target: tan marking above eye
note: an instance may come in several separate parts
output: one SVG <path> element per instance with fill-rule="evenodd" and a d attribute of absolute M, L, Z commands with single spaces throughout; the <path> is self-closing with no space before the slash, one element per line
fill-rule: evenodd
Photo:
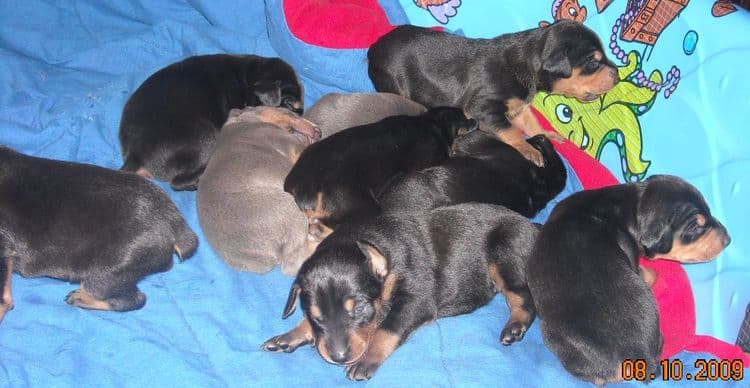
<path fill-rule="evenodd" d="M 593 56 L 596 61 L 601 61 L 603 57 L 603 54 L 599 51 L 595 51 Z"/>
<path fill-rule="evenodd" d="M 354 299 L 352 298 L 347 298 L 344 302 L 344 307 L 347 312 L 352 312 L 354 308 L 356 303 Z"/>
<path fill-rule="evenodd" d="M 700 214 L 699 213 L 696 217 L 696 221 L 697 225 L 702 226 L 706 225 L 707 221 L 706 217 L 704 215 Z"/>
<path fill-rule="evenodd" d="M 316 305 L 311 305 L 309 310 L 312 317 L 317 318 L 321 317 L 322 314 L 320 308 Z"/>

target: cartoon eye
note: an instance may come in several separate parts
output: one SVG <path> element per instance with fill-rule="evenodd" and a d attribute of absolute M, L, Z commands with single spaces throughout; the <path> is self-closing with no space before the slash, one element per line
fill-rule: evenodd
<path fill-rule="evenodd" d="M 568 105 L 560 103 L 562 104 L 558 104 L 555 110 L 556 115 L 559 121 L 566 124 L 570 122 L 573 117 L 573 113 L 571 108 Z"/>
<path fill-rule="evenodd" d="M 578 11 L 574 8 L 569 8 L 568 12 L 571 16 L 575 17 L 578 16 Z"/>

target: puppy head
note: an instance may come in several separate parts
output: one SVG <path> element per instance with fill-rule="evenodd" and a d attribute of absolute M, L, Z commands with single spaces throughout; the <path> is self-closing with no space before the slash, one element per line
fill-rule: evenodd
<path fill-rule="evenodd" d="M 725 227 L 711 215 L 709 208 L 700 192 L 692 185 L 678 177 L 665 175 L 655 175 L 645 181 L 643 191 L 639 200 L 637 217 L 640 241 L 647 256 L 664 258 L 687 263 L 708 261 L 716 257 L 731 241 Z"/>
<path fill-rule="evenodd" d="M 442 132 L 446 139 L 450 140 L 476 130 L 479 127 L 477 121 L 466 117 L 464 111 L 458 108 L 448 107 L 435 107 L 427 110 L 421 117 L 432 122 L 437 126 L 442 129 Z"/>
<path fill-rule="evenodd" d="M 250 105 L 260 105 L 274 107 L 280 107 L 285 108 L 293 112 L 301 115 L 303 113 L 302 88 L 300 84 L 296 82 L 296 78 L 292 80 L 261 81 L 254 84 L 251 89 L 252 93 L 258 99 L 255 103 Z"/>
<path fill-rule="evenodd" d="M 542 29 L 542 35 L 539 58 L 538 89 L 552 93 L 572 97 L 584 102 L 595 100 L 601 95 L 612 89 L 619 79 L 616 66 L 605 57 L 601 42 L 596 34 L 582 24 L 568 20 L 562 20 Z"/>
<path fill-rule="evenodd" d="M 285 318 L 294 312 L 298 296 L 305 315 L 311 324 L 314 333 L 316 346 L 320 355 L 328 362 L 341 365 L 348 365 L 356 362 L 364 355 L 368 347 L 370 339 L 382 320 L 382 316 L 387 313 L 384 300 L 392 290 L 392 282 L 386 280 L 388 273 L 388 261 L 378 249 L 369 243 L 360 241 L 326 248 L 320 247 L 302 266 L 290 293 L 284 313 Z"/>

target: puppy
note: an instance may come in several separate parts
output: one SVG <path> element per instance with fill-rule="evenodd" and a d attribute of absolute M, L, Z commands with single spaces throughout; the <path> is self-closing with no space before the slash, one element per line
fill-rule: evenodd
<path fill-rule="evenodd" d="M 257 272 L 267 272 L 279 263 L 285 274 L 294 275 L 305 258 L 309 256 L 307 249 L 307 219 L 298 209 L 293 198 L 282 190 L 284 179 L 298 156 L 307 145 L 307 136 L 302 134 L 317 132 L 315 126 L 287 109 L 266 107 L 249 107 L 242 110 L 232 110 L 227 121 L 218 136 L 215 150 L 198 185 L 197 200 L 200 223 L 210 244 L 224 260 L 234 268 Z"/>
<path fill-rule="evenodd" d="M 134 174 L 110 170 L 96 166 L 31 157 L 0 146 L 0 264 L 3 300 L 0 304 L 0 320 L 13 305 L 10 283 L 12 270 L 26 277 L 47 276 L 81 284 L 80 288 L 70 293 L 66 299 L 69 304 L 88 309 L 126 311 L 142 308 L 147 297 L 137 289 L 137 283 L 147 275 L 168 270 L 173 264 L 173 251 L 183 260 L 191 256 L 197 248 L 198 240 L 167 195 L 151 182 Z"/>
<path fill-rule="evenodd" d="M 348 378 L 355 380 L 369 379 L 389 355 L 419 327 L 438 318 L 468 313 L 488 303 L 498 291 L 504 293 L 510 310 L 510 318 L 501 333 L 501 342 L 506 345 L 520 340 L 535 317 L 533 303 L 525 283 L 524 266 L 537 232 L 536 228 L 524 217 L 503 207 L 485 204 L 463 204 L 424 212 L 382 215 L 362 223 L 348 222 L 335 231 L 319 245 L 314 254 L 303 264 L 291 289 L 283 315 L 284 319 L 293 313 L 299 296 L 304 316 L 302 322 L 290 332 L 271 338 L 262 345 L 262 350 L 292 352 L 301 345 L 313 344 L 324 359 L 330 363 L 346 366 Z"/>
<path fill-rule="evenodd" d="M 318 125 L 325 138 L 344 129 L 374 123 L 387 117 L 401 115 L 416 116 L 425 112 L 426 108 L 422 105 L 398 95 L 390 93 L 352 93 L 348 94 L 336 93 L 330 93 L 325 95 L 306 111 L 304 117 Z"/>
<path fill-rule="evenodd" d="M 380 207 L 385 211 L 426 210 L 442 206 L 468 202 L 490 203 L 504 206 L 527 217 L 532 217 L 547 205 L 565 186 L 567 175 L 565 167 L 550 141 L 542 135 L 538 135 L 526 141 L 543 154 L 545 162 L 544 167 L 538 167 L 515 151 L 512 147 L 500 141 L 492 135 L 482 131 L 475 131 L 455 140 L 453 149 L 455 156 L 436 166 L 430 167 L 395 178 L 377 198 Z"/>
<path fill-rule="evenodd" d="M 253 55 L 236 55 L 218 54 L 191 57 L 161 69 L 148 78 L 132 95 L 125 106 L 121 121 L 119 134 L 124 161 L 122 170 L 136 172 L 141 175 L 169 182 L 174 190 L 195 190 L 214 146 L 216 134 L 226 120 L 231 109 L 262 105 L 284 107 L 302 114 L 302 88 L 292 67 L 279 58 L 266 58 Z"/>
<path fill-rule="evenodd" d="M 605 57 L 601 42 L 595 33 L 581 24 L 570 21 L 559 21 L 547 27 L 502 35 L 492 39 L 472 39 L 430 29 L 408 25 L 398 27 L 375 42 L 368 51 L 369 75 L 378 91 L 396 93 L 429 107 L 436 106 L 453 106 L 463 108 L 468 116 L 478 120 L 480 128 L 494 133 L 540 167 L 543 160 L 540 152 L 524 141 L 524 133 L 530 136 L 545 134 L 529 107 L 537 91 L 544 91 L 574 97 L 584 101 L 593 101 L 613 87 L 618 80 L 616 66 Z"/>
<path fill-rule="evenodd" d="M 527 266 L 528 283 L 542 321 L 541 326 L 546 345 L 558 356 L 567 370 L 576 377 L 599 384 L 621 380 L 621 365 L 625 359 L 646 361 L 649 373 L 655 373 L 661 356 L 663 339 L 659 327 L 659 314 L 652 291 L 642 277 L 648 275 L 639 270 L 638 261 L 640 256 L 666 258 L 686 263 L 707 261 L 716 256 L 729 244 L 730 239 L 724 226 L 712 216 L 704 199 L 697 189 L 678 177 L 661 175 L 652 177 L 643 182 L 614 186 L 576 193 L 558 204 L 543 227 Z"/>
<path fill-rule="evenodd" d="M 437 164 L 448 158 L 452 142 L 459 134 L 476 128 L 476 122 L 466 118 L 460 109 L 441 107 L 431 109 L 419 116 L 393 116 L 372 124 L 346 129 L 306 148 L 286 178 L 284 184 L 284 190 L 293 195 L 299 208 L 306 213 L 311 224 L 320 224 L 333 229 L 344 220 L 356 216 L 368 217 L 379 212 L 375 197 L 393 176 Z"/>

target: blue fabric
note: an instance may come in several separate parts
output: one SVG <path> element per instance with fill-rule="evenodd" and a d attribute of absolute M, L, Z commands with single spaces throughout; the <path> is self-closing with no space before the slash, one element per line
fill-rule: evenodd
<path fill-rule="evenodd" d="M 0 2 L 0 143 L 32 155 L 118 168 L 122 164 L 117 136 L 121 110 L 129 95 L 154 71 L 187 56 L 223 52 L 280 56 L 294 65 L 305 85 L 308 106 L 327 91 L 370 91 L 362 49 L 346 52 L 306 47 L 291 36 L 285 26 L 279 0 L 102 2 L 98 0 L 60 1 L 29 0 L 24 2 Z M 173 191 L 161 183 L 199 236 L 201 245 L 196 255 L 168 272 L 147 277 L 139 286 L 149 299 L 143 309 L 127 313 L 87 311 L 65 305 L 64 296 L 78 286 L 49 278 L 26 279 L 14 274 L 13 285 L 16 306 L 0 325 L 0 386 L 291 386 L 321 384 L 328 386 L 356 385 L 346 380 L 343 369 L 325 363 L 310 346 L 291 354 L 264 353 L 258 349 L 266 339 L 292 328 L 301 317 L 299 311 L 286 321 L 280 317 L 292 279 L 275 270 L 263 275 L 233 271 L 216 256 L 200 231 L 195 206 L 195 193 Z M 534 325 L 521 343 L 504 348 L 497 338 L 509 312 L 501 296 L 473 314 L 443 319 L 421 328 L 388 359 L 368 386 L 586 386 L 567 374 L 543 344 L 538 326 Z M 572 175 L 568 191 L 580 189 Z"/>

